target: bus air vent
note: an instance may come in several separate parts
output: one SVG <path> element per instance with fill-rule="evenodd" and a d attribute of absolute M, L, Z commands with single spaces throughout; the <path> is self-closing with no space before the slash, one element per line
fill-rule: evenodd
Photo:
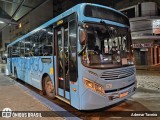
<path fill-rule="evenodd" d="M 128 68 L 126 69 L 125 67 L 124 69 L 120 69 L 112 71 L 108 71 L 104 72 L 101 76 L 102 79 L 107 80 L 114 80 L 123 78 L 128 77 L 134 74 L 135 73 L 135 69 L 133 68 Z"/>

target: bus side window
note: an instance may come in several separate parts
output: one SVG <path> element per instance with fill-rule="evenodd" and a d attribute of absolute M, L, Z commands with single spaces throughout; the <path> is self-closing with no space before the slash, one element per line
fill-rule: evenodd
<path fill-rule="evenodd" d="M 43 49 L 43 56 L 47 56 L 52 55 L 52 46 L 44 46 Z"/>
<path fill-rule="evenodd" d="M 34 51 L 34 56 L 38 56 L 39 52 L 38 53 L 38 48 L 35 48 Z"/>
<path fill-rule="evenodd" d="M 11 55 L 13 57 L 19 57 L 20 53 L 19 48 L 19 42 L 15 44 L 14 44 L 12 48 Z M 17 48 L 18 48 L 18 49 L 17 50 Z"/>
<path fill-rule="evenodd" d="M 40 30 L 34 34 L 34 45 L 33 43 L 34 55 L 37 56 L 47 56 L 52 55 L 52 40 L 53 32 L 52 34 L 53 30 L 53 26 L 51 26 L 53 25 L 49 26 Z"/>

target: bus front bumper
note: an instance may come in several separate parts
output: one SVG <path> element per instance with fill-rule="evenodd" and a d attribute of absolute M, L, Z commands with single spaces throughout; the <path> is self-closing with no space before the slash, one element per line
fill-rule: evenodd
<path fill-rule="evenodd" d="M 79 109 L 84 110 L 91 110 L 103 108 L 107 106 L 109 106 L 115 104 L 128 98 L 134 94 L 135 94 L 135 89 L 136 91 L 137 86 L 136 82 L 131 86 L 122 90 L 112 92 L 108 92 L 104 95 L 106 96 L 101 96 L 101 95 L 94 92 L 89 89 L 88 88 L 82 96 L 81 103 L 81 108 Z"/>

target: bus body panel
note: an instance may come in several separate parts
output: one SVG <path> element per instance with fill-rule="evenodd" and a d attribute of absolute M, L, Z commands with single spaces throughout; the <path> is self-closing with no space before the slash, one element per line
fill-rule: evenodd
<path fill-rule="evenodd" d="M 78 81 L 80 80 L 78 79 L 76 83 L 73 84 L 72 82 L 70 85 L 70 91 L 71 101 L 71 105 L 78 109 L 80 109 L 80 102 L 79 89 L 79 85 L 80 85 Z"/>
<path fill-rule="evenodd" d="M 80 102 L 81 110 L 85 110 L 96 109 L 111 105 L 121 101 L 128 98 L 134 94 L 137 86 L 136 87 L 136 82 L 135 73 L 132 75 L 128 77 L 119 79 L 111 80 L 104 80 L 100 78 L 100 77 L 103 72 L 110 71 L 114 73 L 115 70 L 124 70 L 128 68 L 133 69 L 135 69 L 135 66 L 126 67 L 122 68 L 118 68 L 105 70 L 100 70 L 87 68 L 82 66 L 80 75 L 82 75 L 79 78 L 79 84 L 81 84 L 80 88 L 80 92 L 79 95 L 81 96 L 80 99 L 81 100 Z M 85 87 L 83 77 L 84 79 L 84 77 L 97 83 L 101 85 L 102 85 L 105 90 L 105 96 L 103 96 L 93 91 L 92 90 Z M 129 93 L 125 96 L 121 98 L 120 99 L 120 94 L 126 93 L 124 92 L 128 92 Z M 96 76 L 90 73 L 89 71 L 91 71 L 95 73 L 97 73 L 98 76 Z M 107 85 L 110 85 L 110 88 L 107 88 Z M 109 99 L 112 97 L 113 97 L 113 100 Z M 128 86 L 130 87 L 125 87 Z M 109 92 L 110 91 L 112 92 Z M 96 101 L 98 102 L 95 102 Z"/>
<path fill-rule="evenodd" d="M 33 57 L 27 58 L 29 57 L 16 58 L 12 58 L 13 63 L 13 70 L 11 71 L 15 71 L 14 69 L 16 69 L 17 73 L 17 78 L 18 78 L 29 84 L 30 84 L 39 89 L 42 90 L 42 76 L 45 74 L 49 75 L 54 85 L 53 74 L 53 70 L 54 70 L 53 66 L 53 62 L 48 63 L 44 63 L 43 64 L 42 59 L 50 59 L 48 60 L 53 61 L 52 56 L 48 57 L 50 56 L 45 57 L 43 56 L 41 57 Z"/>
<path fill-rule="evenodd" d="M 124 100 L 128 98 L 134 94 L 135 94 L 135 91 L 122 98 L 118 98 L 114 100 L 109 100 L 108 96 L 111 96 L 113 94 L 117 94 L 117 92 L 109 93 L 111 94 L 106 94 L 106 97 L 101 96 L 92 91 L 88 89 L 88 90 L 85 91 L 81 98 L 82 99 L 81 102 L 81 110 L 87 110 L 103 108 L 107 106 L 115 104 Z M 118 91 L 118 94 L 121 94 L 127 91 L 134 90 L 134 88 L 137 86 L 135 85 L 131 86 L 130 88 L 126 88 L 125 90 Z M 86 99 L 87 97 L 87 101 Z"/>

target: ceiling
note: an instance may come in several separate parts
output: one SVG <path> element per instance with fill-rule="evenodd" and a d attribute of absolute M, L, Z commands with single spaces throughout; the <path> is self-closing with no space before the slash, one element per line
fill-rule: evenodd
<path fill-rule="evenodd" d="M 49 0 L 0 0 L 0 32 L 7 26 L 11 24 L 13 25 L 14 24 L 16 25 L 18 20 L 20 19 L 28 13 L 43 3 Z M 73 4 L 77 4 L 83 2 L 92 2 L 89 0 L 65 0 L 67 1 L 61 0 L 53 0 L 53 4 L 57 6 L 57 4 L 60 4 L 63 2 L 65 3 L 66 2 L 70 2 L 69 5 L 72 1 Z M 102 5 L 113 6 L 117 1 L 119 2 L 123 0 L 107 0 L 107 2 L 104 0 L 92 0 L 93 3 L 104 4 Z M 61 5 L 60 5 L 61 9 L 63 4 Z M 1 23 L 2 20 L 5 23 Z M 58 14 L 58 11 L 57 12 Z"/>
<path fill-rule="evenodd" d="M 48 0 L 0 0 L 0 32 L 6 25 L 11 24 L 17 24 L 17 21 L 23 17 L 25 15 L 40 5 L 46 1 Z M 2 20 L 5 23 L 1 23 Z"/>

